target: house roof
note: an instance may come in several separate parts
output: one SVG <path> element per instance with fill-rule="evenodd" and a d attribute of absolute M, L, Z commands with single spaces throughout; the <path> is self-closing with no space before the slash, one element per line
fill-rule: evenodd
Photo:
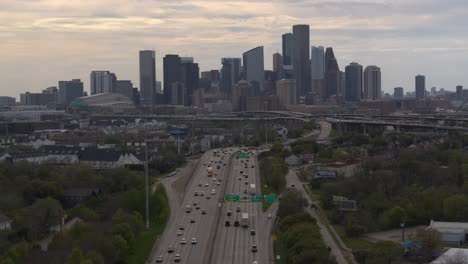
<path fill-rule="evenodd" d="M 429 263 L 432 264 L 442 264 L 449 263 L 448 260 L 451 259 L 451 258 L 459 255 L 462 254 L 461 256 L 463 256 L 468 257 L 468 249 L 460 248 L 450 248 L 435 260 Z"/>
<path fill-rule="evenodd" d="M 447 233 L 468 233 L 468 223 L 464 222 L 440 222 L 431 220 L 431 222 L 428 228 L 429 229 L 435 229 L 440 232 Z"/>
<path fill-rule="evenodd" d="M 13 221 L 12 220 L 6 216 L 4 214 L 0 213 L 0 223 L 9 222 Z"/>
<path fill-rule="evenodd" d="M 80 160 L 85 161 L 114 161 L 114 162 L 118 161 L 121 155 L 121 153 L 117 151 L 111 150 L 92 149 L 88 149 L 83 151 L 80 153 Z"/>

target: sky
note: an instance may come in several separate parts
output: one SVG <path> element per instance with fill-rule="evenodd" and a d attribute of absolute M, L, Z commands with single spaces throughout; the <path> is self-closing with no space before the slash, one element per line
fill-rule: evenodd
<path fill-rule="evenodd" d="M 258 46 L 265 46 L 265 69 L 272 69 L 272 54 L 281 50 L 281 34 L 292 31 L 293 24 L 310 24 L 311 45 L 333 47 L 341 70 L 351 62 L 357 62 L 364 66 L 377 64 L 382 70 L 382 90 L 392 93 L 394 87 L 404 87 L 406 91 L 414 91 L 414 75 L 421 74 L 426 76 L 426 89 L 433 87 L 455 90 L 456 85 L 468 86 L 468 0 L 227 0 L 197 0 L 193 1 L 169 0 L 0 0 L 0 95 L 19 97 L 22 92 L 39 92 L 48 86 L 57 86 L 57 81 L 79 78 L 85 82 L 85 90 L 89 90 L 89 75 L 92 70 L 108 70 L 114 72 L 118 79 L 133 81 L 135 87 L 139 87 L 138 62 L 138 50 L 154 49 L 156 53 L 157 80 L 162 81 L 162 58 L 166 54 L 176 54 L 193 57 L 202 71 L 221 68 L 221 57 L 242 57 L 242 53 Z"/>

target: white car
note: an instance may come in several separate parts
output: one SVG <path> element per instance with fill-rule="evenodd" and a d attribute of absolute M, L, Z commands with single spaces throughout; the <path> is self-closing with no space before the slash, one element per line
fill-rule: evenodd
<path fill-rule="evenodd" d="M 162 263 L 163 261 L 163 260 L 162 256 L 158 256 L 156 259 L 156 263 Z"/>
<path fill-rule="evenodd" d="M 211 191 L 211 195 L 215 195 L 215 190 L 213 188 Z"/>
<path fill-rule="evenodd" d="M 181 236 L 183 233 L 183 231 L 181 230 L 177 230 L 177 236 Z"/>
<path fill-rule="evenodd" d="M 180 244 L 185 245 L 186 243 L 186 239 L 184 238 L 182 238 Z"/>
<path fill-rule="evenodd" d="M 196 238 L 192 238 L 191 241 L 192 246 L 193 245 L 197 244 L 197 242 Z"/>
<path fill-rule="evenodd" d="M 207 183 L 206 182 L 204 186 L 206 187 L 209 187 L 209 184 Z"/>

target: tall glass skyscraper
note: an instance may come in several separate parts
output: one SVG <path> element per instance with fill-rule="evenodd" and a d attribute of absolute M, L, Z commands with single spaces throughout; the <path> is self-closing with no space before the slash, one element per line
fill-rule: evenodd
<path fill-rule="evenodd" d="M 264 70 L 264 50 L 263 46 L 260 46 L 243 53 L 243 79 L 247 80 L 255 89 L 257 91 L 263 92 Z"/>
<path fill-rule="evenodd" d="M 167 54 L 163 59 L 164 89 L 163 93 L 164 92 L 165 101 L 168 105 L 172 102 L 171 95 L 172 84 L 176 82 L 181 82 L 181 57 L 178 55 Z"/>
<path fill-rule="evenodd" d="M 361 100 L 362 88 L 362 81 L 363 69 L 362 65 L 361 65 L 357 63 L 353 62 L 345 68 L 346 76 L 346 82 L 345 97 L 346 101 L 354 102 L 359 101 Z"/>
<path fill-rule="evenodd" d="M 241 58 L 222 58 L 221 61 L 222 65 L 221 74 L 221 91 L 226 95 L 230 97 L 232 92 L 232 86 L 238 82 L 241 78 Z"/>
<path fill-rule="evenodd" d="M 143 50 L 139 52 L 139 64 L 140 86 L 140 99 L 141 105 L 146 106 L 150 106 L 154 104 L 155 97 L 156 91 L 156 77 L 155 54 L 155 50 Z"/>
<path fill-rule="evenodd" d="M 297 93 L 297 97 L 304 96 L 311 91 L 311 79 L 310 56 L 310 30 L 309 25 L 293 25 L 293 53 L 292 60 L 293 64 L 294 78 L 296 79 Z"/>
<path fill-rule="evenodd" d="M 376 100 L 380 99 L 381 95 L 381 72 L 379 67 L 375 66 L 367 66 L 364 71 L 364 83 L 363 98 L 371 100 Z"/>
<path fill-rule="evenodd" d="M 421 75 L 417 75 L 415 78 L 415 94 L 417 99 L 423 99 L 425 96 L 426 89 L 425 86 L 425 76 Z"/>
<path fill-rule="evenodd" d="M 334 55 L 333 49 L 330 47 L 326 48 L 325 57 L 325 66 L 324 83 L 325 97 L 327 98 L 334 95 L 338 95 L 340 89 L 341 83 L 341 75 L 337 61 Z"/>
<path fill-rule="evenodd" d="M 324 92 L 323 86 L 325 57 L 324 52 L 324 47 L 320 46 L 316 47 L 312 45 L 311 52 L 311 69 L 312 87 L 312 91 L 320 96 L 320 98 L 323 98 L 325 93 Z"/>
<path fill-rule="evenodd" d="M 292 55 L 293 45 L 293 34 L 291 33 L 286 33 L 282 35 L 282 46 L 283 66 L 283 75 L 279 77 L 286 79 L 290 79 L 293 78 L 293 68 L 292 59 L 293 53 Z"/>

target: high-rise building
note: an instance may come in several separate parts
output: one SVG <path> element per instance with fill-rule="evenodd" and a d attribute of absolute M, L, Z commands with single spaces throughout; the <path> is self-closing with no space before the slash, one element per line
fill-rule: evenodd
<path fill-rule="evenodd" d="M 173 102 L 171 98 L 172 93 L 172 89 L 171 88 L 173 83 L 182 81 L 181 80 L 181 58 L 177 55 L 167 54 L 163 59 L 164 82 L 164 92 L 165 102 L 169 104 Z"/>
<path fill-rule="evenodd" d="M 425 76 L 419 75 L 418 74 L 415 78 L 415 94 L 417 99 L 423 99 L 425 96 L 426 91 L 425 84 Z"/>
<path fill-rule="evenodd" d="M 35 93 L 25 92 L 27 93 L 20 94 L 20 104 L 25 105 L 47 105 L 51 104 L 56 103 L 56 94 L 52 93 Z"/>
<path fill-rule="evenodd" d="M 83 83 L 80 79 L 73 79 L 70 81 L 59 81 L 58 84 L 58 102 L 61 104 L 68 105 L 75 99 L 83 96 L 84 94 Z"/>
<path fill-rule="evenodd" d="M 128 98 L 132 99 L 133 97 L 133 83 L 129 80 L 116 80 L 113 85 L 113 89 L 112 92 L 114 93 L 118 93 L 128 97 Z"/>
<path fill-rule="evenodd" d="M 113 85 L 116 80 L 117 79 L 115 74 L 108 71 L 92 71 L 90 75 L 90 89 L 91 95 L 95 94 L 106 93 L 112 93 L 113 89 Z"/>
<path fill-rule="evenodd" d="M 10 106 L 15 104 L 16 102 L 16 98 L 7 96 L 0 96 L 0 106 Z"/>
<path fill-rule="evenodd" d="M 252 97 L 256 94 L 254 94 L 254 90 L 250 83 L 245 80 L 242 80 L 233 86 L 232 91 L 232 103 L 233 111 L 247 111 L 247 98 Z"/>
<path fill-rule="evenodd" d="M 372 100 L 376 100 L 380 99 L 381 95 L 381 72 L 379 67 L 375 66 L 367 66 L 364 71 L 364 85 L 363 98 L 365 99 Z"/>
<path fill-rule="evenodd" d="M 221 61 L 222 65 L 221 74 L 221 89 L 220 89 L 224 94 L 231 95 L 232 91 L 232 86 L 238 82 L 241 78 L 241 59 L 239 58 L 222 58 Z"/>
<path fill-rule="evenodd" d="M 325 93 L 323 87 L 324 74 L 325 68 L 324 69 L 325 61 L 324 47 L 320 46 L 316 47 L 312 45 L 311 52 L 311 70 L 312 88 L 312 92 L 316 94 L 321 98 L 325 98 Z"/>
<path fill-rule="evenodd" d="M 283 76 L 278 77 L 280 78 L 284 78 L 288 79 L 293 78 L 293 52 L 292 54 L 293 48 L 293 34 L 291 33 L 287 33 L 282 35 L 282 48 L 283 70 Z"/>
<path fill-rule="evenodd" d="M 282 78 L 283 74 L 283 58 L 281 54 L 280 53 L 277 53 L 273 54 L 273 70 L 276 74 L 277 78 Z"/>
<path fill-rule="evenodd" d="M 345 101 L 355 102 L 360 101 L 362 92 L 362 82 L 363 68 L 360 64 L 353 62 L 352 63 L 351 63 L 345 68 L 346 76 Z"/>
<path fill-rule="evenodd" d="M 162 84 L 161 81 L 156 81 L 156 90 L 155 88 L 156 94 L 163 94 Z"/>
<path fill-rule="evenodd" d="M 293 25 L 293 55 L 292 60 L 293 64 L 294 78 L 296 81 L 297 97 L 304 96 L 311 91 L 311 78 L 310 55 L 310 30 L 309 25 Z"/>
<path fill-rule="evenodd" d="M 458 100 L 463 99 L 463 86 L 459 85 L 457 86 L 456 87 L 456 96 Z"/>
<path fill-rule="evenodd" d="M 132 98 L 136 106 L 140 106 L 140 93 L 138 89 L 139 88 L 133 88 Z"/>
<path fill-rule="evenodd" d="M 292 79 L 281 79 L 283 80 L 278 80 L 276 83 L 276 95 L 278 96 L 280 103 L 282 106 L 295 105 L 297 101 L 296 90 L 296 80 Z"/>
<path fill-rule="evenodd" d="M 327 47 L 325 54 L 325 68 L 324 79 L 325 97 L 328 98 L 331 96 L 338 95 L 340 88 L 341 80 L 341 76 L 338 64 L 336 59 L 332 47 Z"/>
<path fill-rule="evenodd" d="M 243 53 L 243 79 L 248 81 L 255 89 L 255 91 L 263 92 L 264 88 L 263 89 L 264 73 L 264 50 L 263 46 L 260 46 Z"/>
<path fill-rule="evenodd" d="M 151 106 L 155 103 L 156 85 L 156 73 L 155 54 L 155 50 L 143 50 L 139 52 L 139 66 L 140 88 L 140 101 L 141 105 L 146 106 Z"/>
<path fill-rule="evenodd" d="M 178 81 L 171 83 L 171 89 L 170 87 L 171 94 L 170 98 L 171 98 L 170 104 L 177 105 L 186 105 L 186 94 L 187 94 L 184 83 L 179 81 Z"/>
<path fill-rule="evenodd" d="M 400 87 L 395 87 L 394 89 L 394 93 L 393 97 L 396 99 L 400 99 L 404 97 L 404 88 Z"/>
<path fill-rule="evenodd" d="M 182 62 L 181 76 L 181 80 L 185 87 L 185 93 L 186 91 L 185 100 L 185 105 L 189 105 L 188 106 L 192 105 L 192 96 L 194 91 L 199 88 L 198 79 L 199 81 L 199 67 L 197 63 L 193 63 L 193 60 L 190 61 Z"/>

